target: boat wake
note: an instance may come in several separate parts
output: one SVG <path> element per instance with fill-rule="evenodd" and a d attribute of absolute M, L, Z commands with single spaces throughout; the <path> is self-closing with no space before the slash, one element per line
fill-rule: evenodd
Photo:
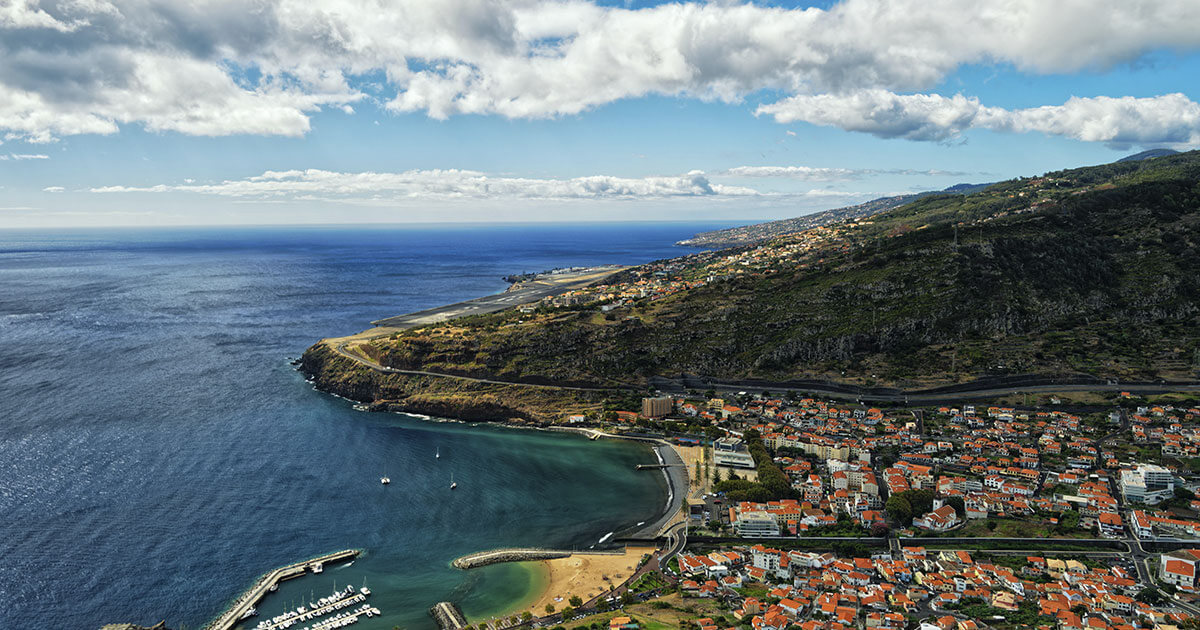
<path fill-rule="evenodd" d="M 609 533 L 602 537 L 598 542 L 598 544 L 602 544 L 612 537 L 614 534 L 614 532 L 609 532 Z"/>

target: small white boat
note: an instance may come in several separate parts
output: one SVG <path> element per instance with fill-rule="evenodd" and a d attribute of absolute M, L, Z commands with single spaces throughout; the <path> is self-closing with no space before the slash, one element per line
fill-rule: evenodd
<path fill-rule="evenodd" d="M 435 459 L 440 459 L 440 447 L 438 447 L 435 453 Z"/>
<path fill-rule="evenodd" d="M 323 567 L 321 563 L 315 563 L 310 565 L 313 573 L 320 573 L 323 571 Z"/>
<path fill-rule="evenodd" d="M 457 485 L 457 484 L 453 479 L 453 473 L 452 475 L 452 481 L 450 485 L 450 488 L 451 490 L 456 489 Z"/>
<path fill-rule="evenodd" d="M 256 608 L 250 607 L 241 617 L 241 619 L 244 620 L 249 618 L 258 614 Z"/>
<path fill-rule="evenodd" d="M 381 484 L 386 485 L 390 484 L 390 481 L 391 483 L 390 477 L 384 476 L 380 478 L 380 480 Z"/>

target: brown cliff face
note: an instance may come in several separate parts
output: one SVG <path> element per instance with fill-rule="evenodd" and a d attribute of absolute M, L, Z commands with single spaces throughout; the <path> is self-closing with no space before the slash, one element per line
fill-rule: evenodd
<path fill-rule="evenodd" d="M 300 368 L 318 390 L 337 395 L 365 405 L 368 410 L 413 413 L 476 422 L 506 422 L 520 424 L 548 424 L 560 421 L 568 415 L 598 413 L 601 399 L 598 395 L 519 385 L 504 385 L 474 382 L 451 378 L 383 373 L 341 356 L 323 344 L 317 344 L 306 351 L 301 359 Z"/>

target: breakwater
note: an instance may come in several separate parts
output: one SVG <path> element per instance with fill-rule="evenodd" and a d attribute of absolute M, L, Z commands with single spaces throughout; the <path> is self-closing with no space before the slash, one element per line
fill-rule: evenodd
<path fill-rule="evenodd" d="M 614 550 L 598 550 L 592 549 L 571 551 L 533 548 L 512 548 L 480 552 L 460 557 L 452 562 L 453 566 L 460 569 L 468 569 L 506 562 L 519 562 L 565 558 L 574 555 L 621 555 L 625 553 L 623 548 Z"/>
<path fill-rule="evenodd" d="M 458 630 L 468 625 L 464 616 L 455 604 L 448 602 L 440 602 L 429 609 L 430 615 L 434 618 L 438 625 L 443 630 Z"/>
<path fill-rule="evenodd" d="M 254 585 L 233 602 L 227 610 L 207 625 L 203 630 L 229 630 L 241 622 L 246 614 L 278 583 L 304 575 L 309 570 L 318 571 L 326 564 L 334 563 L 352 559 L 358 556 L 362 551 L 352 549 L 327 554 L 278 568 L 259 578 Z"/>
<path fill-rule="evenodd" d="M 476 568 L 493 564 L 508 562 L 517 562 L 537 560 L 544 560 L 569 557 L 572 552 L 559 550 L 524 548 L 514 548 L 510 549 L 502 549 L 469 554 L 456 559 L 452 562 L 453 566 L 460 569 L 467 569 Z"/>

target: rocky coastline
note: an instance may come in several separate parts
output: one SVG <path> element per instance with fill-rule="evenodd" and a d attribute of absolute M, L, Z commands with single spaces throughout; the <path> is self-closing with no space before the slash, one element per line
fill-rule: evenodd
<path fill-rule="evenodd" d="M 498 422 L 522 426 L 544 426 L 559 422 L 568 415 L 594 413 L 600 408 L 601 394 L 513 384 L 480 383 L 464 380 L 384 372 L 370 368 L 338 354 L 327 345 L 319 343 L 308 349 L 299 360 L 298 368 L 316 389 L 359 403 L 363 410 L 410 413 L 473 422 Z"/>

